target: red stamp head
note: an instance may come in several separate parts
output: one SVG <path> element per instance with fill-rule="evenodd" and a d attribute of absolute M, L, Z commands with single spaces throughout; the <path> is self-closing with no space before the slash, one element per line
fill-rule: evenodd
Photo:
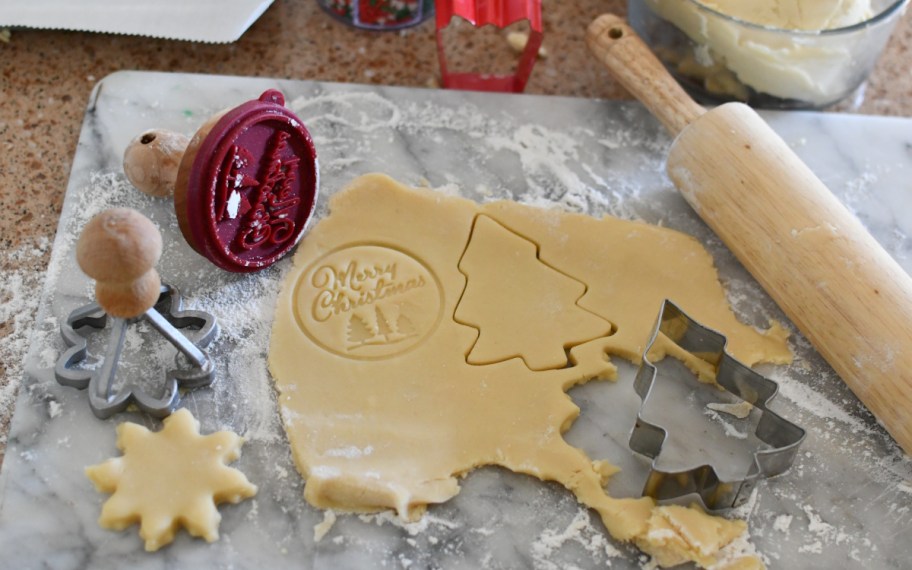
<path fill-rule="evenodd" d="M 300 120 L 284 106 L 284 96 L 276 90 L 267 90 L 256 100 L 250 101 L 210 119 L 194 136 L 182 159 L 175 189 L 175 206 L 182 233 L 193 248 L 220 268 L 234 272 L 253 272 L 269 266 L 290 251 L 301 238 L 314 209 L 318 185 L 318 164 L 312 139 Z"/>

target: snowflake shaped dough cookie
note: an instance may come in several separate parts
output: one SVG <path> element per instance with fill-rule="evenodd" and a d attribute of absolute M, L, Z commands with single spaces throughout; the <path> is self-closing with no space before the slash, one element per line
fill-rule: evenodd
<path fill-rule="evenodd" d="M 243 439 L 232 432 L 224 431 L 202 436 L 199 432 L 200 423 L 185 409 L 180 409 L 164 420 L 162 430 L 155 433 L 135 423 L 122 423 L 117 428 L 117 446 L 124 455 L 85 469 L 86 473 L 100 492 L 113 493 L 103 506 L 99 522 L 102 528 L 122 530 L 134 523 L 140 523 L 140 535 L 147 551 L 154 551 L 171 542 L 176 531 L 182 526 L 192 535 L 211 542 L 218 539 L 218 527 L 221 517 L 215 506 L 224 502 L 236 503 L 255 494 L 257 489 L 242 472 L 226 465 L 240 457 Z"/>

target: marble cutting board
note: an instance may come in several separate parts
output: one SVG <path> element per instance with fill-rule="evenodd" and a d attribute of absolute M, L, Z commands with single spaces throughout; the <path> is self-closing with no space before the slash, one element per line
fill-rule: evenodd
<path fill-rule="evenodd" d="M 638 104 L 551 97 L 499 95 L 231 77 L 123 72 L 102 79 L 90 100 L 74 162 L 0 478 L 0 568 L 541 568 L 635 568 L 647 563 L 636 550 L 607 540 L 600 522 L 560 487 L 489 467 L 466 476 L 460 496 L 431 509 L 420 523 L 404 524 L 387 515 L 340 515 L 325 537 L 315 542 L 314 528 L 325 516 L 302 501 L 303 484 L 293 465 L 279 421 L 265 358 L 275 296 L 290 259 L 251 277 L 224 274 L 193 253 L 180 236 L 171 203 L 141 195 L 125 182 L 119 161 L 130 138 L 156 126 L 191 133 L 212 113 L 278 87 L 313 134 L 320 159 L 322 192 L 317 216 L 325 216 L 326 197 L 360 174 L 379 170 L 412 185 L 426 185 L 481 201 L 508 198 L 532 204 L 662 224 L 694 235 L 712 252 L 739 318 L 758 327 L 784 316 L 681 199 L 662 172 L 668 138 Z M 159 273 L 182 291 L 190 306 L 216 313 L 224 330 L 211 348 L 222 373 L 214 388 L 190 393 L 183 402 L 201 420 L 204 432 L 231 428 L 247 437 L 242 458 L 236 464 L 260 489 L 254 500 L 222 507 L 221 539 L 211 545 L 181 533 L 174 544 L 154 554 L 144 553 L 135 528 L 119 533 L 100 529 L 96 523 L 103 499 L 83 474 L 83 467 L 116 455 L 114 426 L 125 419 L 157 428 L 157 422 L 131 412 L 103 422 L 92 415 L 82 392 L 56 385 L 51 369 L 63 346 L 57 331 L 61 318 L 90 299 L 92 285 L 76 268 L 73 249 L 78 230 L 95 213 L 110 206 L 131 206 L 146 213 L 161 229 L 166 247 Z M 791 340 L 795 364 L 762 370 L 781 385 L 775 409 L 808 429 L 808 437 L 791 472 L 759 485 L 749 502 L 734 513 L 750 522 L 753 546 L 772 567 L 829 568 L 837 567 L 902 568 L 912 556 L 912 464 L 797 332 Z M 912 269 L 912 120 L 800 113 L 768 113 L 770 123 L 908 271 Z M 627 451 L 626 442 L 639 401 L 631 388 L 635 368 L 621 361 L 618 383 L 593 382 L 570 391 L 583 413 L 565 437 L 594 458 L 607 458 L 624 468 L 608 487 L 614 495 L 637 495 L 647 464 Z M 166 362 L 172 355 L 142 331 L 127 340 L 127 374 Z"/>

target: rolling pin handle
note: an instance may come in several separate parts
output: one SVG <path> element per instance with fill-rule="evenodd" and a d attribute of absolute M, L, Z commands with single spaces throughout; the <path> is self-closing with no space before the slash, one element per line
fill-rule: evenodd
<path fill-rule="evenodd" d="M 591 50 L 626 90 L 642 102 L 673 136 L 677 136 L 685 127 L 705 113 L 704 109 L 692 100 L 679 84 L 670 76 L 664 66 L 623 19 L 613 14 L 606 14 L 599 17 L 590 24 L 587 34 L 587 42 Z"/>

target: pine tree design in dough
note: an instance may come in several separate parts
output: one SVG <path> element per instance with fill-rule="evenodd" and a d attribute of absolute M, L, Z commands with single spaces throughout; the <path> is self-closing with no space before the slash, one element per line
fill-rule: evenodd
<path fill-rule="evenodd" d="M 466 287 L 455 313 L 456 320 L 479 329 L 478 339 L 467 356 L 468 364 L 491 364 L 520 356 L 531 370 L 561 369 L 568 364 L 566 349 L 612 333 L 611 323 L 580 307 L 577 302 L 587 290 L 584 284 L 540 261 L 536 244 L 513 232 L 489 217 L 481 215 L 477 217 L 469 242 L 458 267 L 467 277 Z"/>
<path fill-rule="evenodd" d="M 347 331 L 347 340 L 349 344 L 349 350 L 365 345 L 369 340 L 375 336 L 375 332 L 359 314 L 352 314 L 349 320 Z"/>
<path fill-rule="evenodd" d="M 383 345 L 394 344 L 417 334 L 414 324 L 407 317 L 400 306 L 395 319 L 396 312 L 392 306 L 387 306 L 383 311 L 379 305 L 375 305 L 373 313 L 376 326 L 372 327 L 366 318 L 357 313 L 353 313 L 349 320 L 347 331 L 348 350 L 351 351 L 366 345 Z"/>
<path fill-rule="evenodd" d="M 381 310 L 379 306 L 375 306 L 375 310 L 377 325 L 378 335 L 384 338 L 386 342 L 390 342 L 392 337 L 395 333 L 390 323 L 388 322 L 386 317 Z"/>
<path fill-rule="evenodd" d="M 412 322 L 404 313 L 400 313 L 399 317 L 396 322 L 396 329 L 402 334 L 408 336 L 412 336 L 418 333 L 414 325 Z"/>
<path fill-rule="evenodd" d="M 114 493 L 103 505 L 99 523 L 103 528 L 122 530 L 135 523 L 140 523 L 140 535 L 147 551 L 154 551 L 171 542 L 177 530 L 183 526 L 192 535 L 210 542 L 218 539 L 218 528 L 221 516 L 215 506 L 224 502 L 236 503 L 255 494 L 257 490 L 240 471 L 225 465 L 240 457 L 243 439 L 232 432 L 222 431 L 207 435 L 199 435 L 199 422 L 185 409 L 180 409 L 164 420 L 162 430 L 154 433 L 140 425 L 126 422 L 117 426 L 117 446 L 124 454 L 98 465 L 87 467 L 85 471 L 100 492 Z"/>

